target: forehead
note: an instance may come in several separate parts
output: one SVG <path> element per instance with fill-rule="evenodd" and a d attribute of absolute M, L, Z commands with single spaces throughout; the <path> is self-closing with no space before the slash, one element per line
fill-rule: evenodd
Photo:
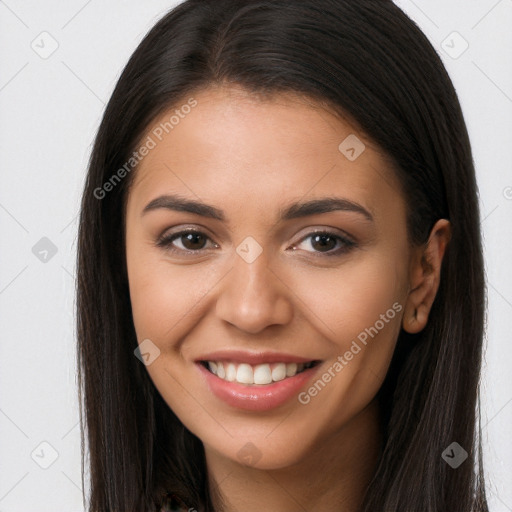
<path fill-rule="evenodd" d="M 143 139 L 152 141 L 152 148 L 138 165 L 130 193 L 130 200 L 141 208 L 155 195 L 178 190 L 193 196 L 208 198 L 210 203 L 222 204 L 226 200 L 248 209 L 247 199 L 257 200 L 260 210 L 289 198 L 310 197 L 336 193 L 348 197 L 356 198 L 372 211 L 380 199 L 398 200 L 399 187 L 389 159 L 349 121 L 343 120 L 324 106 L 295 94 L 281 93 L 264 100 L 236 87 L 219 87 L 205 90 L 192 96 L 196 104 L 191 108 L 182 108 L 188 101 L 176 105 L 153 121 Z"/>

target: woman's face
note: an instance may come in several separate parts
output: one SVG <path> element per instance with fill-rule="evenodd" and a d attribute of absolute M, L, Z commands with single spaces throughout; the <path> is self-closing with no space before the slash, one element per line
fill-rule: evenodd
<path fill-rule="evenodd" d="M 155 121 L 143 140 L 146 147 L 128 197 L 126 219 L 126 251 L 131 302 L 137 338 L 146 357 L 147 370 L 158 391 L 187 428 L 202 440 L 207 450 L 229 459 L 262 468 L 284 467 L 302 460 L 354 421 L 373 400 L 386 374 L 398 335 L 409 288 L 410 249 L 407 242 L 405 203 L 388 162 L 362 134 L 330 113 L 289 94 L 264 103 L 236 88 L 210 89 L 194 96 L 191 108 L 177 106 Z"/>

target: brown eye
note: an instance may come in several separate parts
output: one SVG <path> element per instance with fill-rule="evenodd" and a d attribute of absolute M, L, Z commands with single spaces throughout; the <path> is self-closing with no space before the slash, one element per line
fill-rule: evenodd
<path fill-rule="evenodd" d="M 196 250 L 201 249 L 204 247 L 206 240 L 204 236 L 199 233 L 191 232 L 184 235 L 179 235 L 179 238 L 183 239 L 182 245 L 188 250 Z"/>
<path fill-rule="evenodd" d="M 205 234 L 199 231 L 191 230 L 187 230 L 162 237 L 162 238 L 157 241 L 157 246 L 165 248 L 167 250 L 174 252 L 195 252 L 200 251 L 205 248 L 208 240 L 211 240 Z M 177 241 L 179 245 L 176 244 Z"/>
<path fill-rule="evenodd" d="M 308 252 L 316 253 L 317 256 L 336 256 L 348 252 L 357 245 L 355 242 L 345 237 L 325 231 L 311 233 L 303 238 L 299 244 L 293 246 L 294 251 L 302 245 L 308 246 L 314 250 L 312 251 L 305 249 Z M 306 244 L 306 240 L 310 239 L 310 242 Z"/>
<path fill-rule="evenodd" d="M 331 236 L 327 234 L 316 234 L 311 239 L 311 246 L 317 250 L 322 252 L 331 250 L 335 248 L 337 244 L 336 238 Z"/>

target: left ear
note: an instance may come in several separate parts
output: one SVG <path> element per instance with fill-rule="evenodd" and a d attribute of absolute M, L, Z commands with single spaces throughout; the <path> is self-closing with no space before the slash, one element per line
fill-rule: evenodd
<path fill-rule="evenodd" d="M 417 249 L 411 262 L 410 275 L 410 291 L 407 298 L 402 322 L 404 330 L 410 333 L 416 333 L 422 330 L 426 325 L 430 311 L 439 287 L 442 260 L 451 237 L 451 225 L 447 219 L 439 219 L 432 229 L 427 243 Z"/>

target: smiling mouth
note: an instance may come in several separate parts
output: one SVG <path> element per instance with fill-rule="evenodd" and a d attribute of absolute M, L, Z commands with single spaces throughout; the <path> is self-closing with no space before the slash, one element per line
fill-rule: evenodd
<path fill-rule="evenodd" d="M 318 365 L 321 361 L 314 360 L 304 363 L 287 363 L 281 362 L 252 365 L 245 363 L 238 363 L 231 361 L 200 361 L 200 364 L 217 377 L 228 382 L 235 382 L 249 386 L 254 385 L 266 385 L 281 381 L 292 377 Z"/>

